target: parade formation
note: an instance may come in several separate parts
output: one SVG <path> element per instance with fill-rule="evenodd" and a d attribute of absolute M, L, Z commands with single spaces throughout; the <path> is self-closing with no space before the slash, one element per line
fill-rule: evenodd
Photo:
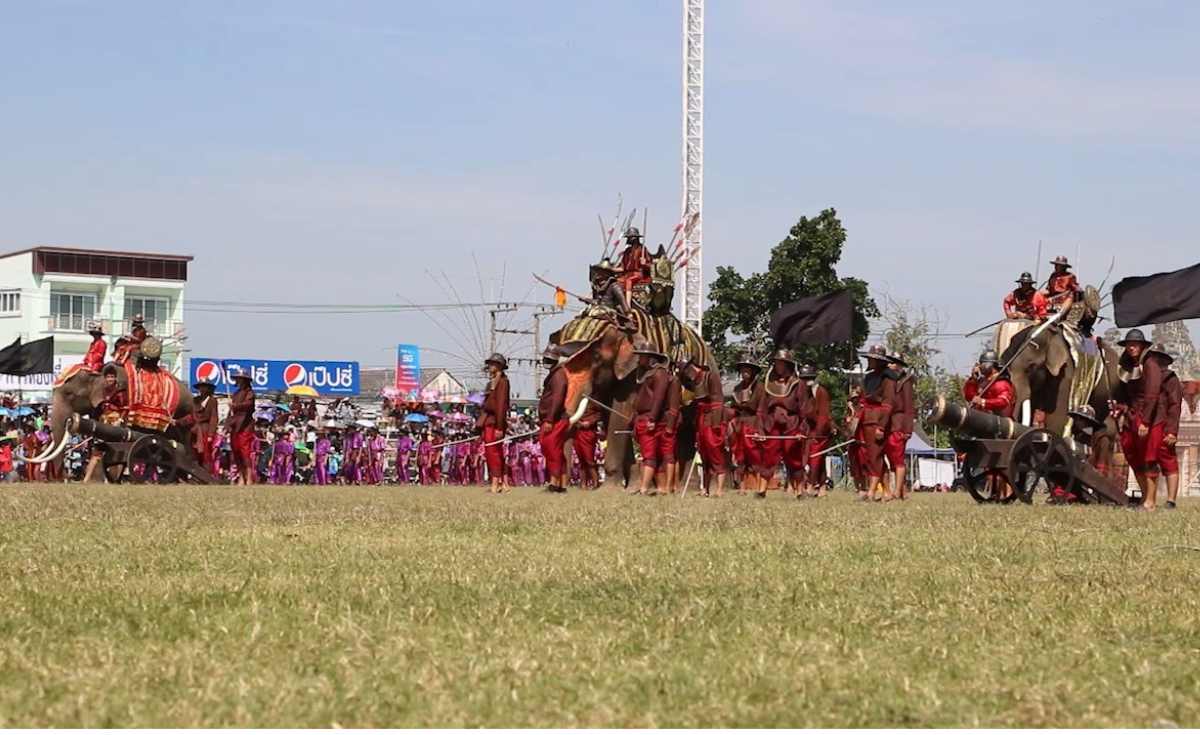
<path fill-rule="evenodd" d="M 703 339 L 671 313 L 676 273 L 691 255 L 676 245 L 695 218 L 684 217 L 669 244 L 652 253 L 628 220 L 611 253 L 607 234 L 601 259 L 589 268 L 590 291 L 579 314 L 551 336 L 540 359 L 546 372 L 535 410 L 513 408 L 506 355 L 492 354 L 483 361 L 488 383 L 480 401 L 450 406 L 450 417 L 417 399 L 384 399 L 378 420 L 361 420 L 348 403 L 319 407 L 313 399 L 270 397 L 265 411 L 249 374 L 228 371 L 237 390 L 221 397 L 208 379 L 187 388 L 157 363 L 163 346 L 138 316 L 110 348 L 99 323 L 87 325 L 93 341 L 82 362 L 64 371 L 55 384 L 43 439 L 22 445 L 26 478 L 63 479 L 63 458 L 86 456 L 80 473 L 84 481 L 183 481 L 203 483 L 480 485 L 499 495 L 518 485 L 542 485 L 550 493 L 607 486 L 646 496 L 681 494 L 721 497 L 728 491 L 762 498 L 777 490 L 798 498 L 826 496 L 830 483 L 828 458 L 835 457 L 861 499 L 878 501 L 905 500 L 912 491 L 906 465 L 907 448 L 918 422 L 913 373 L 904 357 L 876 344 L 859 353 L 862 371 L 801 363 L 794 344 L 777 344 L 765 355 L 744 354 L 733 362 L 730 386 Z M 1081 285 L 1067 257 L 1052 260 L 1053 272 L 1040 288 L 1028 271 L 1003 298 L 991 348 L 983 352 L 958 397 L 943 396 L 927 416 L 957 432 L 961 481 L 978 501 L 1029 500 L 1036 485 L 1055 502 L 1120 501 L 1124 496 L 1114 455 L 1118 448 L 1140 487 L 1138 508 L 1156 509 L 1158 477 L 1166 477 L 1167 507 L 1174 507 L 1179 489 L 1177 443 L 1183 390 L 1166 351 L 1134 328 L 1112 346 L 1092 332 L 1103 304 L 1098 288 Z M 837 422 L 829 387 L 840 381 L 848 398 Z"/>

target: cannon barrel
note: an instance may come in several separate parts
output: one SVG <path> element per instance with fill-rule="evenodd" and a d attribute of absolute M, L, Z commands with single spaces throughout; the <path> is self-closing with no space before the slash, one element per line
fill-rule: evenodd
<path fill-rule="evenodd" d="M 959 403 L 952 403 L 944 396 L 940 395 L 925 408 L 926 415 L 929 420 L 941 426 L 957 430 L 972 437 L 988 439 L 1015 439 L 1029 431 L 1030 427 L 1016 422 L 1009 418 L 984 412 Z"/>
<path fill-rule="evenodd" d="M 103 423 L 87 417 L 82 417 L 75 415 L 71 420 L 71 427 L 78 433 L 84 436 L 90 436 L 105 442 L 128 442 L 137 439 L 141 434 L 125 427 Z"/>

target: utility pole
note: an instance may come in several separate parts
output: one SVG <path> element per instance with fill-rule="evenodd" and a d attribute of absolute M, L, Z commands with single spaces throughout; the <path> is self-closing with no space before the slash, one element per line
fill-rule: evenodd
<path fill-rule="evenodd" d="M 540 351 L 541 347 L 541 331 L 540 322 L 543 317 L 561 314 L 563 311 L 563 307 L 553 307 L 549 308 L 543 307 L 534 313 L 533 345 L 534 367 L 533 371 L 534 381 L 534 392 L 540 391 L 542 381 L 541 374 L 542 363 Z"/>
<path fill-rule="evenodd" d="M 518 311 L 519 307 L 515 304 L 506 305 L 497 303 L 495 308 L 489 310 L 490 320 L 490 330 L 489 355 L 496 353 L 496 334 L 507 330 L 497 330 L 496 325 L 496 316 L 500 313 L 508 313 Z"/>

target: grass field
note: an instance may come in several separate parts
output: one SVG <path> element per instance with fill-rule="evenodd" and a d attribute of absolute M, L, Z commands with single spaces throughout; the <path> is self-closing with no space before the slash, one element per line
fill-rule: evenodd
<path fill-rule="evenodd" d="M 629 498 L 612 492 L 547 496 L 530 489 L 494 498 L 477 489 L 102 487 L 12 485 L 0 488 L 0 726 L 529 726 L 1200 725 L 1200 504 L 1186 502 L 1175 513 L 1139 514 L 1101 508 L 979 507 L 964 496 L 920 496 L 906 504 L 864 505 L 841 493 L 826 500 Z"/>

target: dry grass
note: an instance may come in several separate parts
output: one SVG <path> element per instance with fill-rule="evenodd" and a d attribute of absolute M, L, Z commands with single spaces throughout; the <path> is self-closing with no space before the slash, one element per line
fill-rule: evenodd
<path fill-rule="evenodd" d="M 0 726 L 575 726 L 1200 725 L 1200 633 L 1197 629 L 1198 506 L 1152 516 L 1098 508 L 980 507 L 961 496 L 924 496 L 904 505 L 861 505 L 842 493 L 825 501 L 632 499 L 609 493 L 548 497 L 529 490 L 496 499 L 475 489 L 107 488 L 4 486 L 0 491 Z"/>

